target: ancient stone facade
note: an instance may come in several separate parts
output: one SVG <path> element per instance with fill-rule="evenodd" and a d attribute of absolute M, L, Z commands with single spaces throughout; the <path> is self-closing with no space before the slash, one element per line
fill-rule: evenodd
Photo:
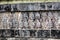
<path fill-rule="evenodd" d="M 0 38 L 1 36 L 0 40 L 60 40 L 60 3 L 22 3 L 18 4 L 10 4 L 0 5 Z"/>

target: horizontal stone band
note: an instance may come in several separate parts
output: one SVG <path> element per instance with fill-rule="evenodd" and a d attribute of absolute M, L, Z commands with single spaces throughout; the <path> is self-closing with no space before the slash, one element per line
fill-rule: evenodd
<path fill-rule="evenodd" d="M 14 4 L 10 4 L 0 5 L 0 12 L 7 12 L 20 11 L 33 11 L 46 10 L 60 10 L 60 3 L 55 3 L 57 2 L 53 3 L 52 2 L 50 3 L 26 3 Z"/>

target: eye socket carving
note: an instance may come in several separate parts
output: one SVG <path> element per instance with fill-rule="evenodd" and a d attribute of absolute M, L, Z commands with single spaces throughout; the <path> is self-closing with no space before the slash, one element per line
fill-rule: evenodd
<path fill-rule="evenodd" d="M 11 11 L 11 8 L 8 6 L 7 5 L 4 9 L 7 11 Z"/>
<path fill-rule="evenodd" d="M 52 5 L 47 5 L 48 8 L 52 8 Z"/>
<path fill-rule="evenodd" d="M 39 5 L 42 6 L 40 7 L 45 9 L 45 5 L 41 5 L 43 4 Z"/>

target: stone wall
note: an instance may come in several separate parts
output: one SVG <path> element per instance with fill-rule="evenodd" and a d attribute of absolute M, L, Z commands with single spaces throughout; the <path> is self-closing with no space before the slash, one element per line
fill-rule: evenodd
<path fill-rule="evenodd" d="M 0 40 L 6 40 L 4 39 L 9 40 L 60 40 L 60 3 L 21 3 L 19 4 L 10 4 L 0 5 L 0 38 L 1 36 Z"/>

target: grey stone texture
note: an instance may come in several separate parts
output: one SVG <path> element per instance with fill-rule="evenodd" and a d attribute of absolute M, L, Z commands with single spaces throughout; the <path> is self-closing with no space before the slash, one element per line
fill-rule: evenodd
<path fill-rule="evenodd" d="M 58 2 L 47 2 L 45 3 L 24 3 L 14 4 L 10 4 L 0 5 L 0 12 L 4 12 L 2 11 L 7 12 L 5 11 L 9 12 L 8 11 L 10 12 L 15 11 L 33 11 L 46 10 L 60 10 L 60 5 L 59 7 L 60 3 Z"/>

